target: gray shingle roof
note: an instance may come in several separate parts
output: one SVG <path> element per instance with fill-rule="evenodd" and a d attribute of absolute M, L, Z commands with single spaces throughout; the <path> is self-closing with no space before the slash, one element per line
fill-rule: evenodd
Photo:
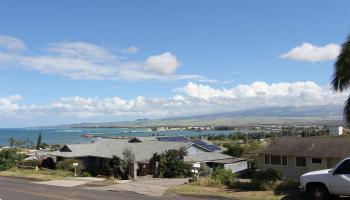
<path fill-rule="evenodd" d="M 350 156 L 350 139 L 340 137 L 282 137 L 275 140 L 267 147 L 261 150 L 256 151 L 255 153 L 262 154 L 280 155 L 301 156 L 328 157 L 326 158 L 345 158 Z"/>
<path fill-rule="evenodd" d="M 191 145 L 190 141 L 189 143 L 180 142 L 172 142 L 148 141 L 144 141 L 141 143 L 129 143 L 127 139 L 102 139 L 93 143 L 87 144 L 81 144 L 65 145 L 73 152 L 64 152 L 56 151 L 50 154 L 52 155 L 71 158 L 92 156 L 97 157 L 111 158 L 115 155 L 122 158 L 122 154 L 123 150 L 127 149 L 131 149 L 135 155 L 136 161 L 143 161 L 148 160 L 152 157 L 155 152 L 161 154 L 167 150 L 174 149 L 179 149 L 185 147 L 185 148 Z"/>

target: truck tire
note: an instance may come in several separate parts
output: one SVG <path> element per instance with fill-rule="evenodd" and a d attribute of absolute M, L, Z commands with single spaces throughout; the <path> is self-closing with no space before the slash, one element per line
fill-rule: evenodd
<path fill-rule="evenodd" d="M 315 184 L 310 185 L 307 190 L 307 193 L 310 199 L 317 200 L 328 200 L 330 196 L 329 192 L 326 186 L 322 184 L 315 183 Z"/>

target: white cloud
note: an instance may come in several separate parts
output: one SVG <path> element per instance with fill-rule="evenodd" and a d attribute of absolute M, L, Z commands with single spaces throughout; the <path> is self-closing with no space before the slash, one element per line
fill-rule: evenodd
<path fill-rule="evenodd" d="M 134 54 L 138 52 L 139 50 L 140 49 L 136 46 L 131 46 L 127 48 L 122 50 L 123 53 L 130 54 Z"/>
<path fill-rule="evenodd" d="M 18 95 L 11 95 L 13 96 L 9 96 L 0 98 L 0 113 L 7 114 L 18 110 L 18 104 L 14 103 L 17 101 L 21 100 L 22 98 L 22 96 Z"/>
<path fill-rule="evenodd" d="M 177 94 L 172 97 L 164 98 L 160 97 L 156 98 L 147 98 L 140 96 L 130 99 L 124 99 L 120 97 L 100 98 L 68 97 L 63 97 L 50 103 L 44 104 L 21 104 L 18 102 L 22 97 L 17 95 L 0 98 L 0 119 L 10 116 L 17 118 L 17 117 L 58 116 L 62 117 L 67 116 L 79 118 L 110 117 L 116 116 L 134 118 L 154 117 L 155 118 L 185 116 L 234 111 L 255 108 L 280 106 L 278 107 L 291 106 L 299 107 L 306 106 L 342 105 L 347 96 L 343 94 L 335 94 L 326 87 L 321 87 L 310 81 L 307 82 L 277 83 L 268 84 L 264 82 L 256 82 L 246 85 L 240 85 L 230 88 L 214 88 L 207 85 L 198 84 L 190 82 L 183 87 L 176 90 Z"/>
<path fill-rule="evenodd" d="M 301 61 L 309 61 L 313 62 L 322 61 L 335 60 L 338 55 L 340 51 L 340 45 L 331 43 L 324 46 L 318 46 L 308 43 L 303 43 L 302 45 L 295 47 L 288 52 L 284 54 L 281 55 L 281 58 L 285 59 Z"/>
<path fill-rule="evenodd" d="M 88 80 L 177 80 L 195 80 L 205 82 L 209 82 L 213 81 L 203 76 L 192 74 L 177 74 L 176 69 L 181 65 L 176 56 L 168 52 L 159 55 L 151 56 L 145 61 L 132 61 L 125 58 L 121 59 L 112 51 L 104 46 L 83 42 L 58 42 L 49 44 L 46 48 L 44 48 L 42 53 L 38 55 L 29 55 L 22 52 L 13 52 L 9 50 L 23 50 L 25 46 L 24 42 L 16 38 L 7 36 L 3 36 L 5 42 L 0 43 L 7 50 L 0 52 L 0 67 L 10 67 L 18 66 L 39 72 L 43 74 L 57 74 L 71 79 Z M 11 40 L 17 42 L 7 42 Z"/>
<path fill-rule="evenodd" d="M 22 41 L 16 38 L 11 36 L 1 35 L 0 36 L 0 48 L 3 48 L 10 51 L 21 51 L 25 49 L 26 47 L 25 43 Z"/>
<path fill-rule="evenodd" d="M 177 57 L 169 52 L 165 52 L 165 53 L 159 55 L 151 56 L 145 61 L 145 68 L 149 71 L 161 74 L 170 74 L 174 73 L 181 64 Z"/>

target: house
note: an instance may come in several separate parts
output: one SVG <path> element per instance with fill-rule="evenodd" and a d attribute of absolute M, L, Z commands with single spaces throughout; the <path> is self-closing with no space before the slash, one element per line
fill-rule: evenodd
<path fill-rule="evenodd" d="M 188 155 L 185 157 L 185 161 L 190 162 L 213 163 L 220 161 L 222 165 L 231 163 L 233 157 L 225 155 L 219 152 L 222 148 L 210 143 L 209 144 L 204 141 L 192 141 L 182 137 L 137 137 L 129 139 L 101 139 L 92 143 L 84 144 L 70 144 L 64 145 L 61 149 L 50 154 L 56 162 L 66 159 L 79 159 L 89 171 L 90 170 L 97 166 L 101 167 L 106 160 L 110 159 L 114 156 L 118 156 L 119 158 L 123 158 L 122 152 L 126 149 L 130 149 L 135 155 L 136 166 L 138 175 L 146 175 L 152 173 L 148 162 L 155 152 L 156 153 L 161 154 L 170 149 L 179 149 L 184 148 L 187 152 Z"/>
<path fill-rule="evenodd" d="M 332 126 L 327 128 L 329 128 L 329 134 L 332 136 L 338 136 L 343 135 L 343 127 L 341 126 Z"/>
<path fill-rule="evenodd" d="M 202 152 L 200 153 L 187 155 L 184 159 L 186 162 L 193 163 L 199 163 L 204 164 L 211 168 L 221 168 L 225 169 L 230 170 L 234 173 L 240 173 L 245 172 L 248 168 L 248 163 L 247 159 L 241 158 L 234 158 L 230 156 L 224 154 L 212 152 Z"/>
<path fill-rule="evenodd" d="M 332 168 L 341 160 L 350 156 L 350 139 L 339 137 L 281 137 L 273 141 L 265 148 L 256 152 L 258 156 L 257 162 L 258 166 L 262 171 L 270 168 L 282 171 L 286 179 L 298 181 L 301 175 L 307 172 L 312 171 Z"/>

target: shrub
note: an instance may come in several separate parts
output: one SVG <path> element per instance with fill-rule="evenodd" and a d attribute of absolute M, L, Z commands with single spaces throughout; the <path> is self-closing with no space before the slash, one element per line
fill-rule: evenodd
<path fill-rule="evenodd" d="M 294 191 L 298 190 L 298 188 L 300 184 L 298 182 L 292 181 L 283 181 L 282 183 L 278 184 L 276 189 L 279 190 L 290 190 Z"/>
<path fill-rule="evenodd" d="M 207 177 L 212 175 L 212 169 L 209 167 L 204 163 L 203 162 L 200 166 L 199 171 L 199 176 L 202 177 Z"/>
<path fill-rule="evenodd" d="M 210 177 L 201 177 L 195 182 L 193 183 L 200 186 L 211 187 L 221 187 L 222 185 L 221 181 L 217 180 L 219 179 L 214 179 Z"/>
<path fill-rule="evenodd" d="M 261 190 L 266 190 L 275 189 L 277 185 L 277 182 L 283 179 L 283 173 L 277 170 L 271 169 L 269 169 L 265 171 L 259 171 L 253 176 L 252 180 L 252 184 L 257 188 Z"/>
<path fill-rule="evenodd" d="M 19 152 L 15 149 L 13 148 L 9 149 L 4 149 L 0 151 L 0 171 L 6 170 L 11 168 L 15 166 L 16 164 L 17 163 L 21 161 L 25 158 L 25 155 L 21 153 L 17 153 Z"/>
<path fill-rule="evenodd" d="M 154 178 L 160 177 L 158 176 L 160 175 L 159 172 L 158 168 L 156 164 L 156 163 L 160 161 L 161 155 L 157 154 L 159 153 L 154 153 L 149 162 L 150 169 L 152 173 Z"/>
<path fill-rule="evenodd" d="M 49 169 L 55 169 L 56 167 L 56 165 L 54 161 L 51 157 L 49 157 L 45 159 L 41 162 L 41 167 Z"/>
<path fill-rule="evenodd" d="M 74 172 L 75 170 L 74 166 L 73 168 L 73 163 L 78 163 L 77 169 L 77 173 L 78 175 L 81 174 L 81 173 L 84 168 L 84 166 L 81 161 L 73 159 L 69 159 L 65 160 L 57 162 L 56 167 L 57 169 L 61 169 L 61 170 Z"/>
<path fill-rule="evenodd" d="M 212 174 L 212 178 L 216 180 L 225 185 L 230 186 L 234 184 L 235 182 L 236 175 L 231 172 L 233 171 L 222 169 L 215 169 Z"/>
<path fill-rule="evenodd" d="M 168 178 L 183 177 L 187 177 L 191 176 L 191 172 L 192 166 L 189 164 L 184 162 L 184 157 L 186 154 L 186 150 L 184 149 L 177 150 L 173 149 L 167 151 L 161 155 L 159 163 L 159 168 L 160 176 L 162 177 Z"/>
<path fill-rule="evenodd" d="M 41 163 L 39 160 L 24 160 L 18 163 L 22 166 L 19 167 L 24 167 L 35 168 L 36 166 L 39 167 Z"/>
<path fill-rule="evenodd" d="M 241 147 L 241 146 L 237 144 L 233 145 L 231 144 L 227 144 L 224 146 L 228 149 L 223 152 L 223 153 L 230 156 L 237 157 L 243 156 L 242 155 L 244 152 L 244 148 Z"/>
<path fill-rule="evenodd" d="M 89 172 L 85 171 L 86 172 L 83 172 L 81 176 L 84 177 L 91 177 L 91 174 Z"/>

